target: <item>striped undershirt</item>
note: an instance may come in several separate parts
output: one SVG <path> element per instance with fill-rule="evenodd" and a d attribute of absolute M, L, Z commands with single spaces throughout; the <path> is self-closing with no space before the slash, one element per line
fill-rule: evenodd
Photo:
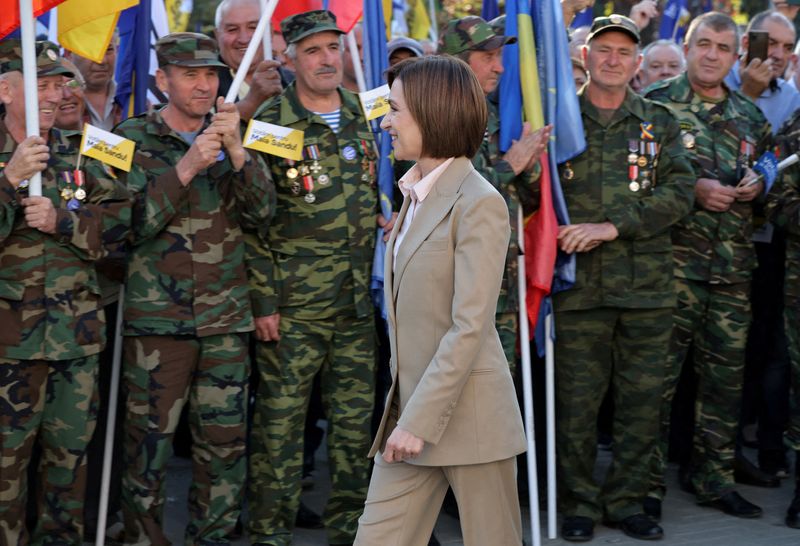
<path fill-rule="evenodd" d="M 335 134 L 339 134 L 338 133 L 340 126 L 340 109 L 337 109 L 334 111 L 326 113 L 313 112 L 323 118 L 328 125 Z"/>

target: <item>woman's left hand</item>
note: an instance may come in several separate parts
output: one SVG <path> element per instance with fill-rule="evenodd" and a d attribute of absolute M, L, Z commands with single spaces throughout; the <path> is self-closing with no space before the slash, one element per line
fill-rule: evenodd
<path fill-rule="evenodd" d="M 403 429 L 396 427 L 390 435 L 386 443 L 385 449 L 382 454 L 383 459 L 388 463 L 400 462 L 406 459 L 412 459 L 418 456 L 422 451 L 424 444 L 424 440 Z"/>

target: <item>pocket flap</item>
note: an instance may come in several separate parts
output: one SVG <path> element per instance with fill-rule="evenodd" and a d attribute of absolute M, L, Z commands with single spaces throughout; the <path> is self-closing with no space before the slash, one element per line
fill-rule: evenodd
<path fill-rule="evenodd" d="M 0 298 L 15 301 L 22 301 L 25 289 L 25 285 L 23 282 L 15 281 L 10 281 L 0 280 Z"/>

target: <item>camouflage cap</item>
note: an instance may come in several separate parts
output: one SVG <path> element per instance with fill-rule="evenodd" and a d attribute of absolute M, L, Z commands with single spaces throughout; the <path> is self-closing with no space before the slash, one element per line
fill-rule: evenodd
<path fill-rule="evenodd" d="M 506 44 L 514 43 L 518 40 L 514 37 L 507 37 L 497 33 L 488 23 L 478 16 L 469 16 L 449 21 L 446 27 L 439 37 L 439 53 L 454 55 L 467 51 L 477 50 L 482 51 L 494 50 Z"/>
<path fill-rule="evenodd" d="M 586 38 L 587 45 L 594 37 L 608 31 L 619 31 L 628 34 L 638 45 L 641 41 L 638 27 L 635 22 L 628 17 L 616 14 L 608 16 L 600 17 L 595 18 L 591 26 L 589 33 Z"/>
<path fill-rule="evenodd" d="M 156 41 L 155 48 L 159 67 L 170 65 L 186 67 L 228 67 L 220 60 L 218 44 L 215 40 L 203 34 L 188 32 L 170 33 Z"/>
<path fill-rule="evenodd" d="M 283 36 L 287 44 L 295 43 L 306 37 L 316 33 L 329 31 L 344 34 L 344 31 L 338 28 L 336 22 L 336 17 L 332 12 L 325 10 L 312 10 L 290 16 L 282 20 L 280 24 Z"/>
<path fill-rule="evenodd" d="M 505 35 L 506 14 L 503 14 L 487 22 L 493 30 L 497 35 Z"/>
<path fill-rule="evenodd" d="M 62 64 L 62 60 L 57 46 L 49 41 L 37 41 L 35 47 L 36 53 L 37 77 L 56 75 L 61 75 L 74 76 L 73 72 Z M 0 42 L 0 74 L 13 71 L 22 71 L 22 51 L 21 42 L 16 39 L 6 39 Z"/>

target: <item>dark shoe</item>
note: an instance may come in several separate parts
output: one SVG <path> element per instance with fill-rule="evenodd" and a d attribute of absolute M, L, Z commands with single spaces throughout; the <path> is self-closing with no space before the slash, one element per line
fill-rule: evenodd
<path fill-rule="evenodd" d="M 647 496 L 644 499 L 642 504 L 644 513 L 648 516 L 655 521 L 660 521 L 662 513 L 662 501 L 656 498 Z"/>
<path fill-rule="evenodd" d="M 635 514 L 624 519 L 616 525 L 629 537 L 641 540 L 655 540 L 663 538 L 663 530 L 659 525 L 654 522 L 645 514 Z"/>
<path fill-rule="evenodd" d="M 308 529 L 320 529 L 324 527 L 324 524 L 320 515 L 318 515 L 301 502 L 297 514 L 295 523 L 296 527 Z"/>
<path fill-rule="evenodd" d="M 769 450 L 761 450 L 758 457 L 759 463 L 759 469 L 766 474 L 782 479 L 789 477 L 789 466 L 784 449 L 771 449 Z"/>
<path fill-rule="evenodd" d="M 688 493 L 692 494 L 696 494 L 696 489 L 692 481 L 691 470 L 687 467 L 679 467 L 678 476 L 678 480 L 680 489 Z"/>
<path fill-rule="evenodd" d="M 733 465 L 734 469 L 734 478 L 737 483 L 759 487 L 772 488 L 780 487 L 780 479 L 773 475 L 767 474 L 754 465 L 742 454 L 736 454 Z"/>
<path fill-rule="evenodd" d="M 791 528 L 800 529 L 800 489 L 798 489 L 787 511 L 787 514 L 785 520 L 786 525 Z"/>
<path fill-rule="evenodd" d="M 440 543 L 437 538 L 436 538 L 434 533 L 432 533 L 428 543 L 428 546 L 440 546 Z"/>
<path fill-rule="evenodd" d="M 592 540 L 594 533 L 594 523 L 591 518 L 579 516 L 569 516 L 564 519 L 561 529 L 561 535 L 564 540 L 575 542 L 584 542 Z"/>
<path fill-rule="evenodd" d="M 736 517 L 745 518 L 760 518 L 763 512 L 760 507 L 746 500 L 737 491 L 732 491 L 722 496 L 718 499 L 705 503 L 700 504 L 710 506 L 719 509 L 725 513 Z"/>

